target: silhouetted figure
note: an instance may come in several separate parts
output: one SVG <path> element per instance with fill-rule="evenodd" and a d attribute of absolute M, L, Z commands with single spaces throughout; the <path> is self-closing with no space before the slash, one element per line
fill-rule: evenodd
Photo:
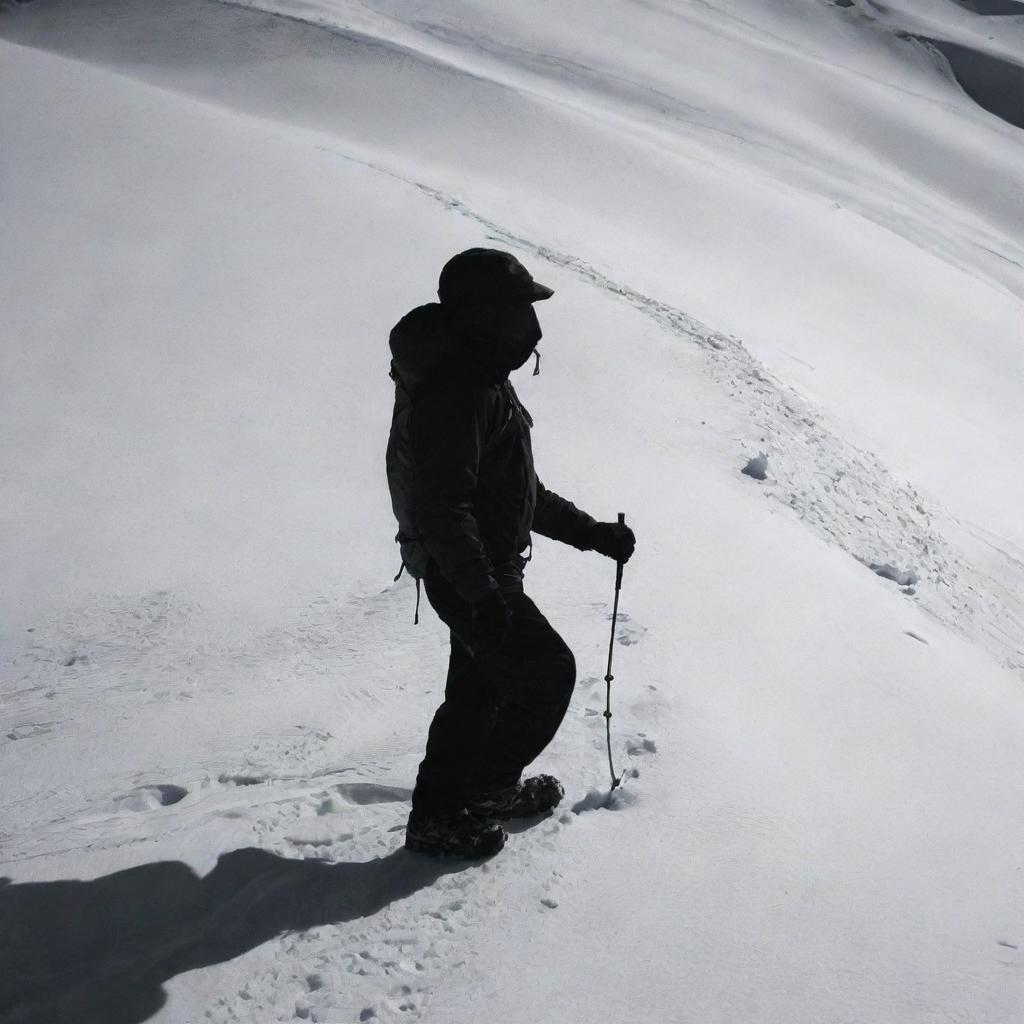
<path fill-rule="evenodd" d="M 542 336 L 533 303 L 552 297 L 552 290 L 536 282 L 512 254 L 474 247 L 453 257 L 441 271 L 437 302 L 415 308 L 396 325 L 390 336 L 395 405 L 387 453 L 387 471 L 404 567 L 424 586 L 429 602 L 450 630 L 451 650 L 444 701 L 433 718 L 412 799 L 405 845 L 421 852 L 484 857 L 500 850 L 507 836 L 497 821 L 549 812 L 564 795 L 560 782 L 548 775 L 522 779 L 523 769 L 549 744 L 565 714 L 575 682 L 574 655 L 523 590 L 523 575 L 532 550 L 530 531 L 625 562 L 634 551 L 635 537 L 626 525 L 598 522 L 537 480 L 531 446 L 531 419 L 507 377 L 529 360 Z"/>

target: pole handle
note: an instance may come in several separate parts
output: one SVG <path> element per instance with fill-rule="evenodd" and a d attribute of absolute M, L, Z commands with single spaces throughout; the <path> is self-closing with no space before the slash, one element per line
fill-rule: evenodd
<path fill-rule="evenodd" d="M 621 589 L 624 563 L 621 561 L 617 561 L 616 578 L 616 590 Z M 617 518 L 618 525 L 625 525 L 625 513 L 619 512 Z"/>

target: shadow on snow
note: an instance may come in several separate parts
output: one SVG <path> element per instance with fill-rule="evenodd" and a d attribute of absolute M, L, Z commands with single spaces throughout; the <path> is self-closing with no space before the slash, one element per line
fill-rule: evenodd
<path fill-rule="evenodd" d="M 127 869 L 90 881 L 67 880 L 19 884 L 0 878 L 0 1020 L 5 1024 L 73 1020 L 80 1024 L 137 1024 L 155 1013 L 167 1000 L 161 983 L 186 971 L 231 959 L 282 933 L 366 917 L 436 881 L 443 874 L 465 869 L 466 862 L 433 861 L 399 850 L 376 860 L 348 863 L 288 859 L 253 847 L 222 854 L 215 868 L 202 879 L 183 862 L 163 861 Z"/>

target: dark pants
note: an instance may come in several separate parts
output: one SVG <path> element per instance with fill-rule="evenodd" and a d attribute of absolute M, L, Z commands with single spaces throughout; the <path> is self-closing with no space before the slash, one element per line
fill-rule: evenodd
<path fill-rule="evenodd" d="M 471 653 L 471 609 L 430 563 L 424 581 L 427 598 L 452 635 L 445 699 L 434 715 L 412 798 L 413 808 L 432 815 L 457 812 L 475 794 L 514 785 L 524 769 L 549 744 L 565 715 L 575 682 L 575 662 L 572 652 L 523 590 L 522 558 L 516 564 L 499 567 L 496 575 L 511 613 L 511 633 L 502 646 Z"/>

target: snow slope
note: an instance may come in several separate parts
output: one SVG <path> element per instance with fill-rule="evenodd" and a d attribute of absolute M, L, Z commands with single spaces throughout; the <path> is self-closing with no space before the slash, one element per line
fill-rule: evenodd
<path fill-rule="evenodd" d="M 841 8 L 823 0 L 733 1 L 718 3 L 442 3 L 277 0 L 261 5 L 307 21 L 243 17 L 229 6 L 215 16 L 206 1 L 38 0 L 5 28 L 5 35 L 114 67 L 245 110 L 327 130 L 348 139 L 348 150 L 458 197 L 531 238 L 584 259 L 605 273 L 742 338 L 748 349 L 849 424 L 844 431 L 882 455 L 898 474 L 934 491 L 960 515 L 1024 544 L 1019 518 L 1022 485 L 987 468 L 1013 459 L 1018 441 L 1006 427 L 1016 414 L 1022 379 L 1020 311 L 1024 220 L 1020 181 L 1024 158 L 1021 133 L 967 100 L 940 56 L 896 32 L 918 32 L 980 46 L 976 23 L 1002 43 L 997 52 L 1022 52 L 1018 20 L 975 16 L 948 0 Z M 957 356 L 965 344 L 977 353 L 966 373 Z"/>
<path fill-rule="evenodd" d="M 0 19 L 2 398 L 0 806 L 0 911 L 6 925 L 0 1020 L 362 1020 L 1013 1021 L 1021 1016 L 1021 564 L 1012 463 L 1019 432 L 1020 133 L 975 108 L 937 66 L 859 6 L 729 4 L 533 7 L 318 4 L 286 9 L 339 32 L 213 4 L 35 3 Z M 430 298 L 438 267 L 454 250 L 490 239 L 516 251 L 558 294 L 542 309 L 544 372 L 516 383 L 537 421 L 536 446 L 545 481 L 604 519 L 624 508 L 641 541 L 626 576 L 616 656 L 616 759 L 635 772 L 614 809 L 601 809 L 603 676 L 612 580 L 609 563 L 538 540 L 530 590 L 576 651 L 581 680 L 565 726 L 543 763 L 567 780 L 567 805 L 486 866 L 422 864 L 399 851 L 410 783 L 444 671 L 445 634 L 429 611 L 414 630 L 412 586 L 389 581 L 397 566 L 381 459 L 391 409 L 385 334 L 404 310 Z M 911 595 L 864 567 L 888 562 L 921 576 Z M 738 472 L 761 449 L 770 475 L 760 484 Z M 681 119 L 681 104 L 703 108 L 703 125 Z"/>

